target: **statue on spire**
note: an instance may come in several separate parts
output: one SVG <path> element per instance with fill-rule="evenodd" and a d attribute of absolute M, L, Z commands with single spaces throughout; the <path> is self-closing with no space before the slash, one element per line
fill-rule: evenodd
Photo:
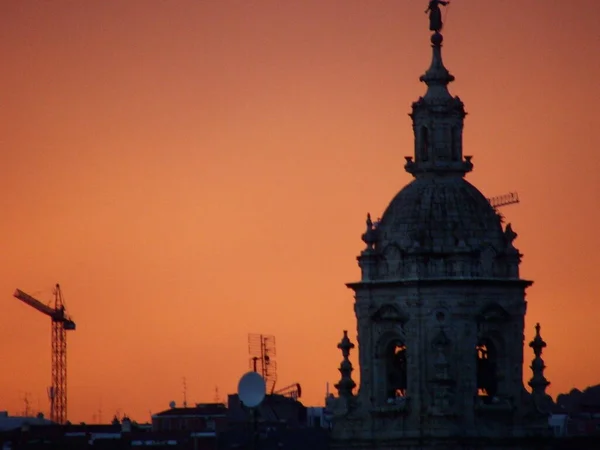
<path fill-rule="evenodd" d="M 449 1 L 439 0 L 430 0 L 429 5 L 425 13 L 429 13 L 430 26 L 429 27 L 430 31 L 438 33 L 441 31 L 443 26 L 441 10 L 439 5 L 447 6 L 449 3 Z"/>

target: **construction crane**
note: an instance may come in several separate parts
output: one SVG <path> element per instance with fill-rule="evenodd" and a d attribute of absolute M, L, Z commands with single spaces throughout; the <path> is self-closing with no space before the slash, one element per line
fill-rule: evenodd
<path fill-rule="evenodd" d="M 67 350 L 66 331 L 75 330 L 76 324 L 66 313 L 61 291 L 59 284 L 56 284 L 54 292 L 54 306 L 53 308 L 43 303 L 18 289 L 14 293 L 14 297 L 22 301 L 42 313 L 47 315 L 51 318 L 52 332 L 52 365 L 51 374 L 52 382 L 51 386 L 48 390 L 48 394 L 50 403 L 50 419 L 55 422 L 61 424 L 66 423 L 67 413 Z"/>

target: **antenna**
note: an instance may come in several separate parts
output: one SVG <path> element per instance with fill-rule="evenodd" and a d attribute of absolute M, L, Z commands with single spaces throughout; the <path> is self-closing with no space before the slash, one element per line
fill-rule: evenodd
<path fill-rule="evenodd" d="M 215 403 L 220 403 L 220 399 L 219 390 L 218 386 L 215 386 L 215 395 L 214 399 Z"/>
<path fill-rule="evenodd" d="M 274 394 L 283 396 L 291 398 L 294 400 L 296 400 L 301 397 L 302 389 L 301 391 L 301 386 L 298 382 L 280 389 L 279 390 L 274 392 Z"/>
<path fill-rule="evenodd" d="M 275 338 L 273 335 L 253 334 L 249 334 L 248 337 L 250 360 L 250 367 L 253 371 L 262 375 L 267 387 L 267 391 L 271 394 L 274 392 L 277 379 L 277 364 L 274 358 L 276 354 Z"/>
<path fill-rule="evenodd" d="M 187 406 L 187 386 L 186 379 L 187 378 L 183 377 L 183 407 L 186 408 Z"/>
<path fill-rule="evenodd" d="M 30 417 L 30 402 L 29 398 L 30 394 L 29 393 L 25 393 L 23 398 L 24 404 L 24 411 L 23 415 L 26 417 Z"/>
<path fill-rule="evenodd" d="M 504 206 L 519 203 L 519 198 L 517 192 L 510 192 L 510 193 L 498 196 L 492 197 L 487 199 L 488 201 L 494 209 Z"/>

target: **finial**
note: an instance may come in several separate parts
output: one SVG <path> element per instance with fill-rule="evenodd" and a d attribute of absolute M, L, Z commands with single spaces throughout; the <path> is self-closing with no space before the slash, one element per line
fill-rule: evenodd
<path fill-rule="evenodd" d="M 440 5 L 447 6 L 450 2 L 439 0 L 430 0 L 428 9 L 424 12 L 429 13 L 429 19 L 430 23 L 429 28 L 434 33 L 431 37 L 431 41 L 433 49 L 433 56 L 431 66 L 424 75 L 420 77 L 420 81 L 426 82 L 428 90 L 424 98 L 442 98 L 446 99 L 451 98 L 450 94 L 447 89 L 447 85 L 454 80 L 454 76 L 444 67 L 441 54 L 441 45 L 443 41 L 443 37 L 440 32 L 443 26 Z"/>
<path fill-rule="evenodd" d="M 363 242 L 367 245 L 367 249 L 372 250 L 376 242 L 376 228 L 375 228 L 371 218 L 370 213 L 368 213 L 366 223 L 366 230 L 362 237 Z"/>
<path fill-rule="evenodd" d="M 541 327 L 539 323 L 537 323 L 535 327 L 536 333 L 536 334 L 534 338 L 530 343 L 529 345 L 533 350 L 536 356 L 540 356 L 542 352 L 543 348 L 547 346 L 546 342 L 542 339 L 540 332 Z"/>
<path fill-rule="evenodd" d="M 541 359 L 542 350 L 547 346 L 546 342 L 542 339 L 540 332 L 541 327 L 538 322 L 535 327 L 536 335 L 529 345 L 533 350 L 535 356 L 530 367 L 533 373 L 531 380 L 528 383 L 532 389 L 532 393 L 540 398 L 545 396 L 545 391 L 550 382 L 544 377 L 544 371 L 546 367 L 542 358 Z"/>
<path fill-rule="evenodd" d="M 505 237 L 509 245 L 512 245 L 513 241 L 518 237 L 518 235 L 513 229 L 511 223 L 506 224 L 505 233 Z M 539 328 L 539 324 L 536 325 L 536 330 L 540 329 Z"/>
<path fill-rule="evenodd" d="M 442 58 L 441 50 L 443 38 L 442 35 L 436 32 L 431 39 L 433 51 L 431 65 L 424 75 L 420 76 L 420 81 L 424 82 L 429 87 L 424 97 L 425 100 L 434 98 L 439 99 L 450 99 L 452 98 L 448 90 L 447 85 L 456 79 L 444 66 Z"/>
<path fill-rule="evenodd" d="M 338 391 L 339 396 L 348 398 L 352 396 L 352 392 L 356 385 L 351 376 L 353 369 L 352 364 L 349 359 L 350 350 L 354 348 L 355 346 L 348 337 L 347 330 L 343 330 L 343 338 L 337 346 L 342 351 L 343 359 L 340 365 L 339 371 L 341 375 L 341 380 L 334 386 Z"/>
<path fill-rule="evenodd" d="M 350 340 L 348 336 L 348 331 L 344 329 L 343 333 L 343 337 L 341 341 L 337 344 L 338 349 L 342 350 L 343 357 L 346 359 L 349 357 L 350 351 L 350 350 L 354 348 L 355 346 Z"/>

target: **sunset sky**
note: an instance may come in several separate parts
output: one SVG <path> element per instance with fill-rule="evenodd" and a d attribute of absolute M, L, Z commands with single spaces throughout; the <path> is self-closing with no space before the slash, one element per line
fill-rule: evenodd
<path fill-rule="evenodd" d="M 426 89 L 417 79 L 428 68 L 431 55 L 425 0 L 125 0 L 77 1 L 5 0 L 0 2 L 0 77 L 1 219 L 0 410 L 21 414 L 27 393 L 33 410 L 48 413 L 46 390 L 50 383 L 50 319 L 11 297 L 17 287 L 49 303 L 54 283 L 59 283 L 78 330 L 69 334 L 69 420 L 78 421 L 110 420 L 117 410 L 140 421 L 182 399 L 182 377 L 187 377 L 188 402 L 214 401 L 217 386 L 222 400 L 235 391 L 238 379 L 248 368 L 248 332 L 276 335 L 279 387 L 299 381 L 306 405 L 322 404 L 327 382 L 336 383 L 341 355 L 336 346 L 346 328 L 356 337 L 352 292 L 343 283 L 358 280 L 357 257 L 367 211 L 378 217 L 399 189 L 413 178 L 403 170 L 404 156 L 414 152 L 409 107 Z M 527 294 L 526 342 L 532 338 L 535 322 L 541 322 L 551 395 L 599 383 L 600 249 L 600 57 L 600 2 L 592 0 L 454 0 L 446 13 L 444 60 L 456 79 L 450 90 L 466 104 L 465 153 L 474 155 L 475 170 L 467 178 L 489 197 L 517 190 L 522 202 L 502 210 L 519 235 L 515 245 L 524 253 L 521 275 L 536 282 Z M 530 378 L 531 349 L 525 349 L 525 377 Z"/>

